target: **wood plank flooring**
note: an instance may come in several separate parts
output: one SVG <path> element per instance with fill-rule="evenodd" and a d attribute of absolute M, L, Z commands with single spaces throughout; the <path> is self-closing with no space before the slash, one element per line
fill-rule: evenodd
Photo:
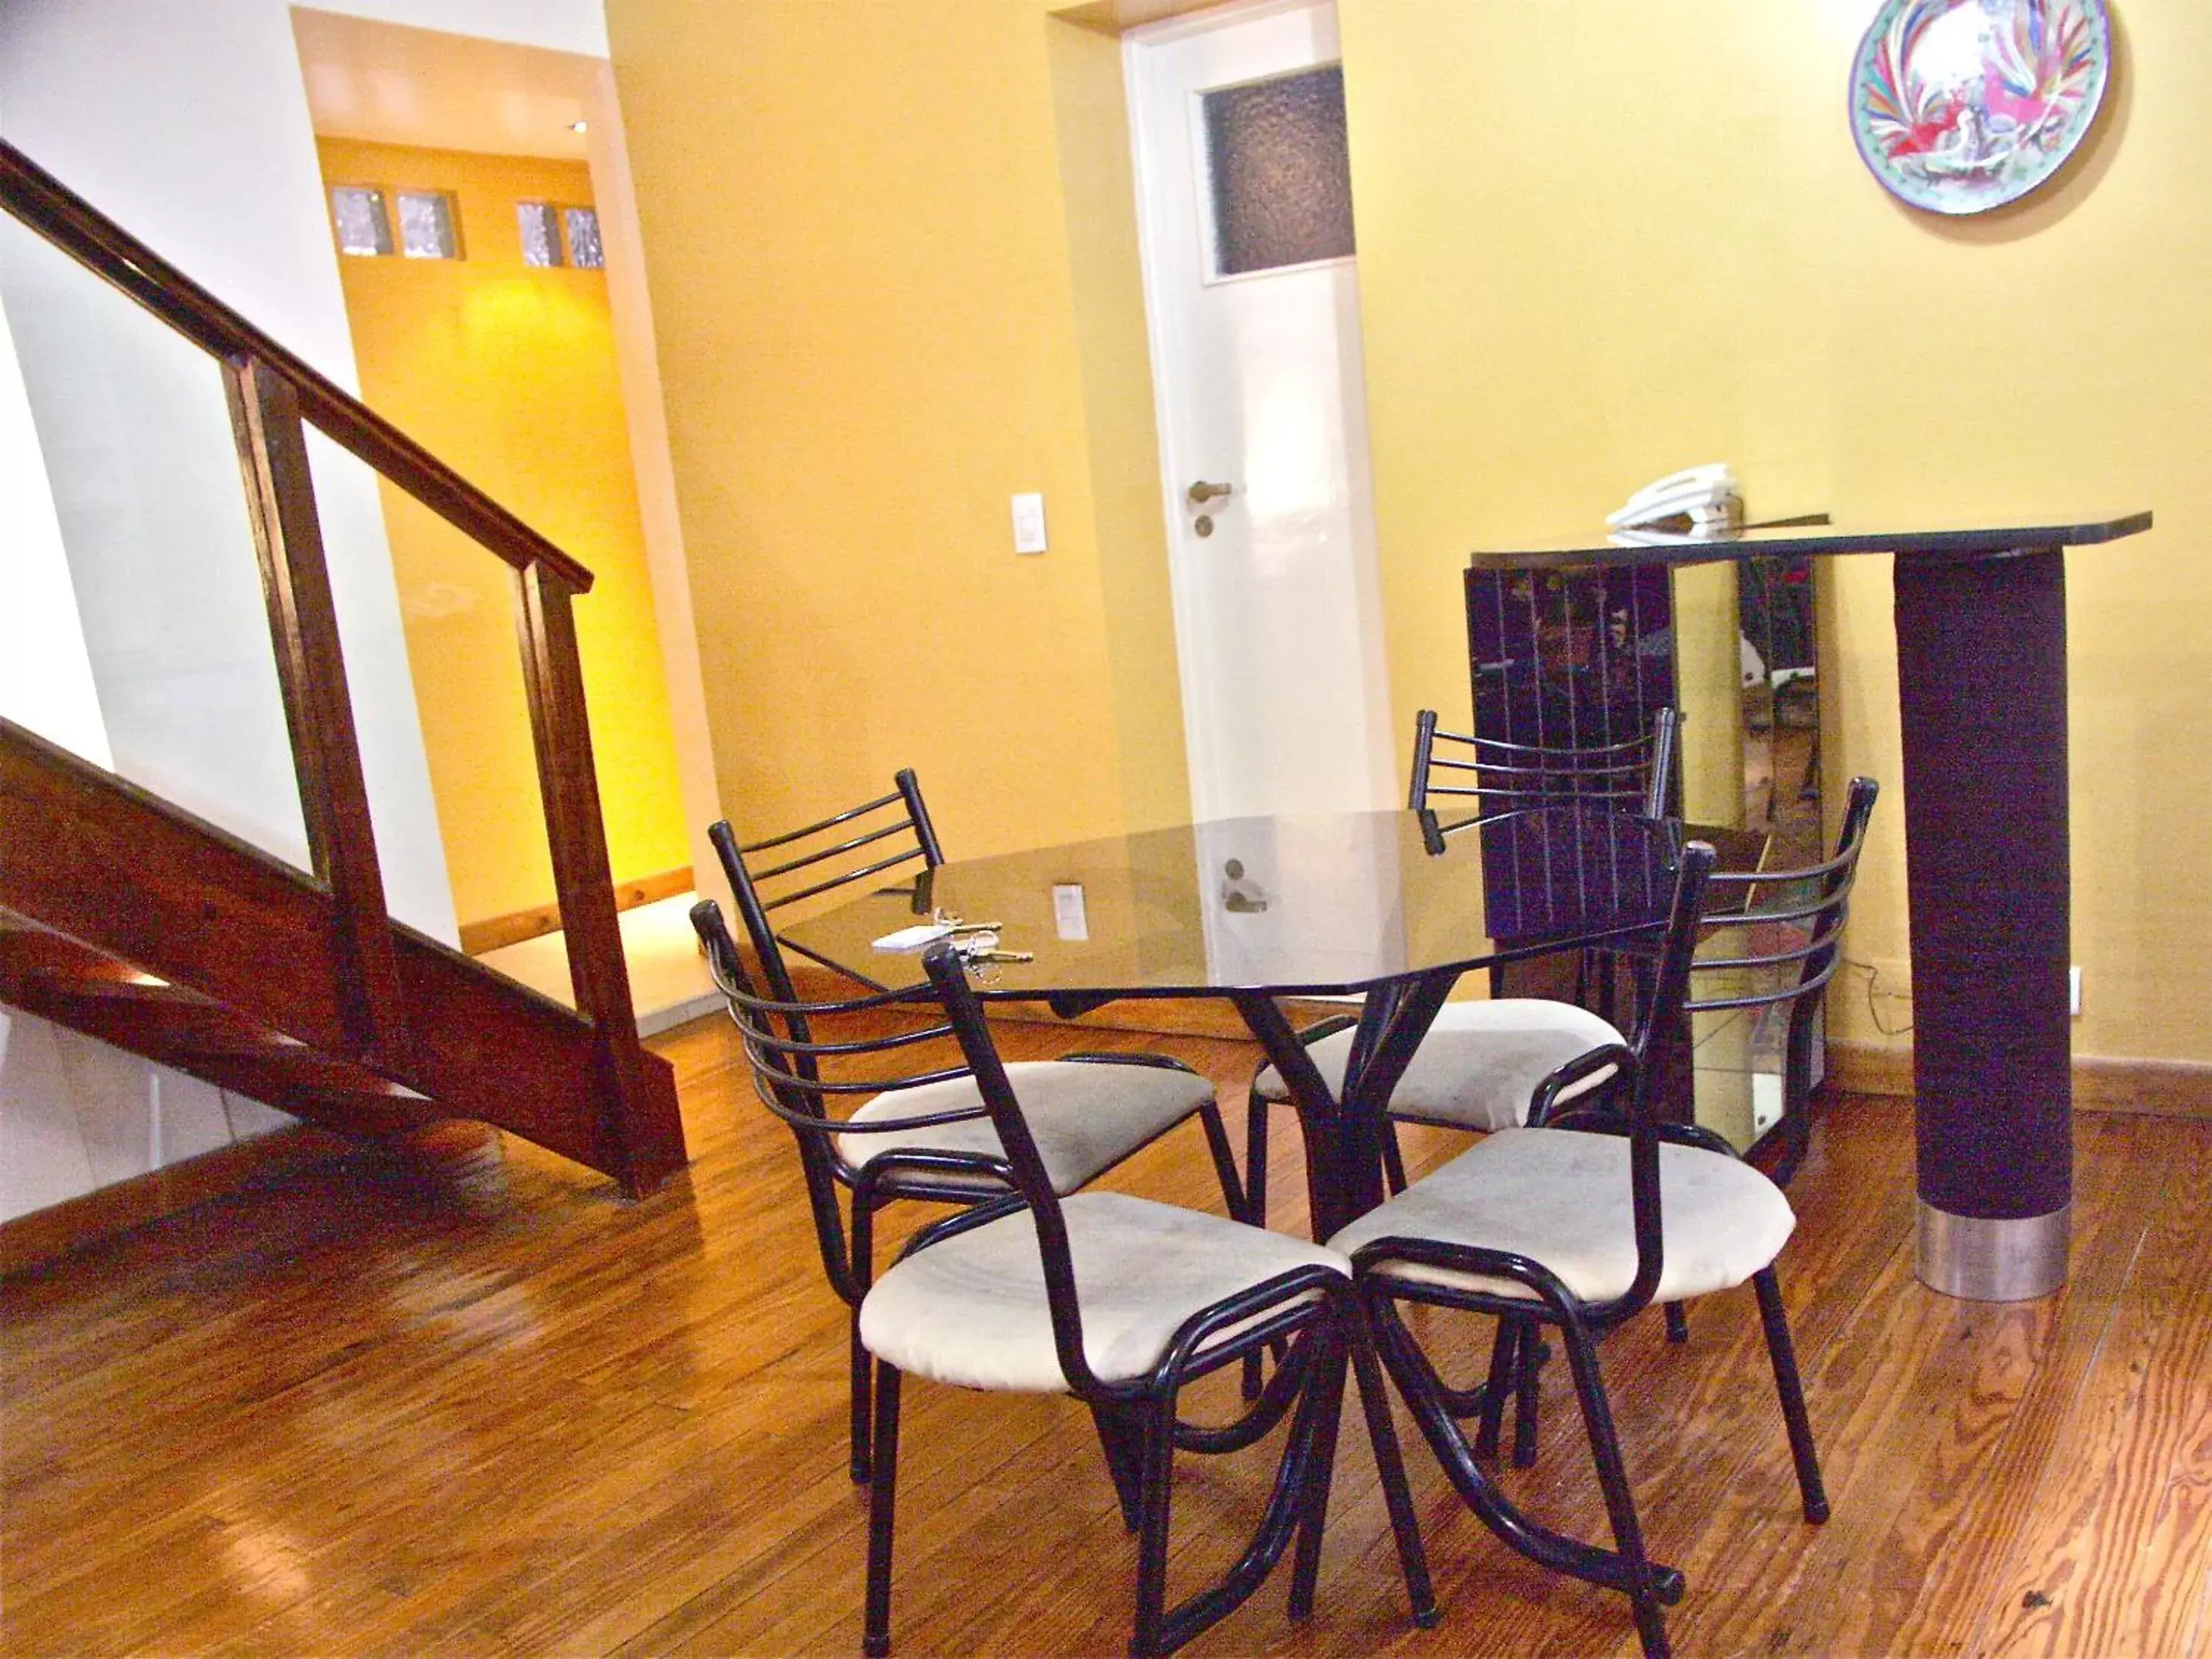
<path fill-rule="evenodd" d="M 599 1178 L 514 1142 L 455 1128 L 401 1156 L 356 1152 L 274 1172 L 254 1188 L 0 1285 L 0 1651 L 9 1655 L 856 1654 L 865 1507 L 844 1474 L 844 1321 L 821 1278 L 787 1137 L 757 1109 L 726 1030 L 702 1023 L 655 1044 L 677 1064 L 696 1165 L 661 1195 L 627 1207 Z M 1802 1224 L 1782 1262 L 1835 1512 L 1826 1528 L 1803 1525 L 1748 1291 L 1699 1304 L 1687 1347 L 1669 1348 L 1655 1316 L 1610 1340 L 1605 1360 L 1654 1553 L 1689 1576 L 1668 1626 L 1681 1654 L 2195 1655 L 2204 1651 L 2212 1545 L 2212 1125 L 2127 1115 L 2080 1118 L 2074 1278 L 2061 1297 L 2013 1308 L 1948 1302 L 1912 1281 L 1910 1107 L 1870 1097 L 1838 1104 L 1791 1192 Z M 908 1388 L 894 1635 L 900 1655 L 1117 1653 L 1126 1647 L 1134 1565 L 1085 1415 L 1069 1401 L 968 1395 L 916 1382 Z M 1347 1423 L 1316 1616 L 1291 1627 L 1279 1580 L 1192 1650 L 1206 1655 L 1633 1654 L 1621 1599 L 1553 1579 L 1500 1547 L 1458 1506 L 1403 1420 L 1444 1621 L 1431 1632 L 1408 1626 L 1378 1490 L 1356 1414 Z M 1184 1466 L 1172 1584 L 1216 1568 L 1260 1503 L 1272 1449 Z M 1560 1367 L 1549 1367 L 1539 1467 L 1507 1480 L 1557 1525 L 1597 1536 L 1602 1514 Z M 1121 1046 L 1165 1048 L 1218 1079 L 1237 1134 L 1255 1051 L 1243 1042 L 1006 1024 L 1009 1059 Z M 1111 1184 L 1194 1204 L 1218 1205 L 1195 1131 L 1150 1148 Z M 1304 1225 L 1296 1127 L 1279 1113 L 1271 1179 L 1278 1227 Z M 1408 1143 L 1417 1165 L 1452 1149 L 1442 1135 Z M 1487 1340 L 1468 1322 L 1468 1369 Z"/>

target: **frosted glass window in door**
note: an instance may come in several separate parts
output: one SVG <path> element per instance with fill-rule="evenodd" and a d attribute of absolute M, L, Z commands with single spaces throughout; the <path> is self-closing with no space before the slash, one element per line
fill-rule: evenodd
<path fill-rule="evenodd" d="M 1341 65 L 1328 66 L 1204 93 L 1200 100 L 1213 230 L 1213 275 L 1225 276 L 1348 256 L 1355 252 Z"/>

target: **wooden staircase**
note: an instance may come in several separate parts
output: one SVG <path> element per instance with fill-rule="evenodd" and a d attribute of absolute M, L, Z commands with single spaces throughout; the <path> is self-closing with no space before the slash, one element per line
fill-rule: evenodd
<path fill-rule="evenodd" d="M 153 794 L 0 719 L 0 1001 L 347 1134 L 385 1137 L 457 1115 L 486 1121 L 611 1176 L 633 1197 L 649 1191 L 686 1162 L 672 1067 L 639 1044 L 601 822 L 571 601 L 592 585 L 591 573 L 83 202 L 13 147 L 0 141 L 0 206 L 220 361 L 257 544 L 313 868 L 301 872 Z M 387 912 L 306 450 L 310 423 L 511 566 L 546 826 L 576 1006 L 562 1007 L 394 920 Z"/>
<path fill-rule="evenodd" d="M 319 1126 L 353 1134 L 392 1135 L 416 1128 L 438 1114 L 434 1104 L 422 1094 L 351 1062 L 330 1056 L 185 987 L 171 984 L 9 913 L 0 913 L 0 1001 L 275 1106 Z"/>

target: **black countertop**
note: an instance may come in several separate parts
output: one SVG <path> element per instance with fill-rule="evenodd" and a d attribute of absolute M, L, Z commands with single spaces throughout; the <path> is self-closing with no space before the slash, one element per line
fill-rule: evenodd
<path fill-rule="evenodd" d="M 2106 543 L 2139 533 L 2153 525 L 2150 510 L 2101 517 L 2026 516 L 1992 523 L 1986 519 L 1951 522 L 1923 520 L 1901 526 L 1854 522 L 1780 525 L 1706 538 L 1673 538 L 1657 541 L 1634 541 L 1604 532 L 1485 546 L 1471 554 L 1472 568 L 1595 568 L 1620 565 L 1710 563 L 1756 557 L 1889 553 L 1904 557 L 1984 557 L 2010 552 Z"/>

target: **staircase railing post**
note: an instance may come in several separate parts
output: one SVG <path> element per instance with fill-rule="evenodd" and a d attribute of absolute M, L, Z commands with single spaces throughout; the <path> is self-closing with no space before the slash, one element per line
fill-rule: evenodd
<path fill-rule="evenodd" d="M 355 1057 L 404 1077 L 409 1072 L 410 1036 L 335 609 L 315 502 L 300 404 L 292 386 L 265 363 L 246 357 L 225 359 L 224 379 L 248 501 L 313 873 L 333 896 L 337 922 L 334 967 L 339 1015 Z"/>
<path fill-rule="evenodd" d="M 592 1022 L 605 1081 L 602 1121 L 614 1168 L 632 1196 L 649 1190 L 686 1159 L 673 1096 L 659 1100 L 643 1065 L 598 793 L 570 587 L 541 562 L 532 561 L 516 572 L 519 634 L 556 889 L 577 1012 Z"/>

